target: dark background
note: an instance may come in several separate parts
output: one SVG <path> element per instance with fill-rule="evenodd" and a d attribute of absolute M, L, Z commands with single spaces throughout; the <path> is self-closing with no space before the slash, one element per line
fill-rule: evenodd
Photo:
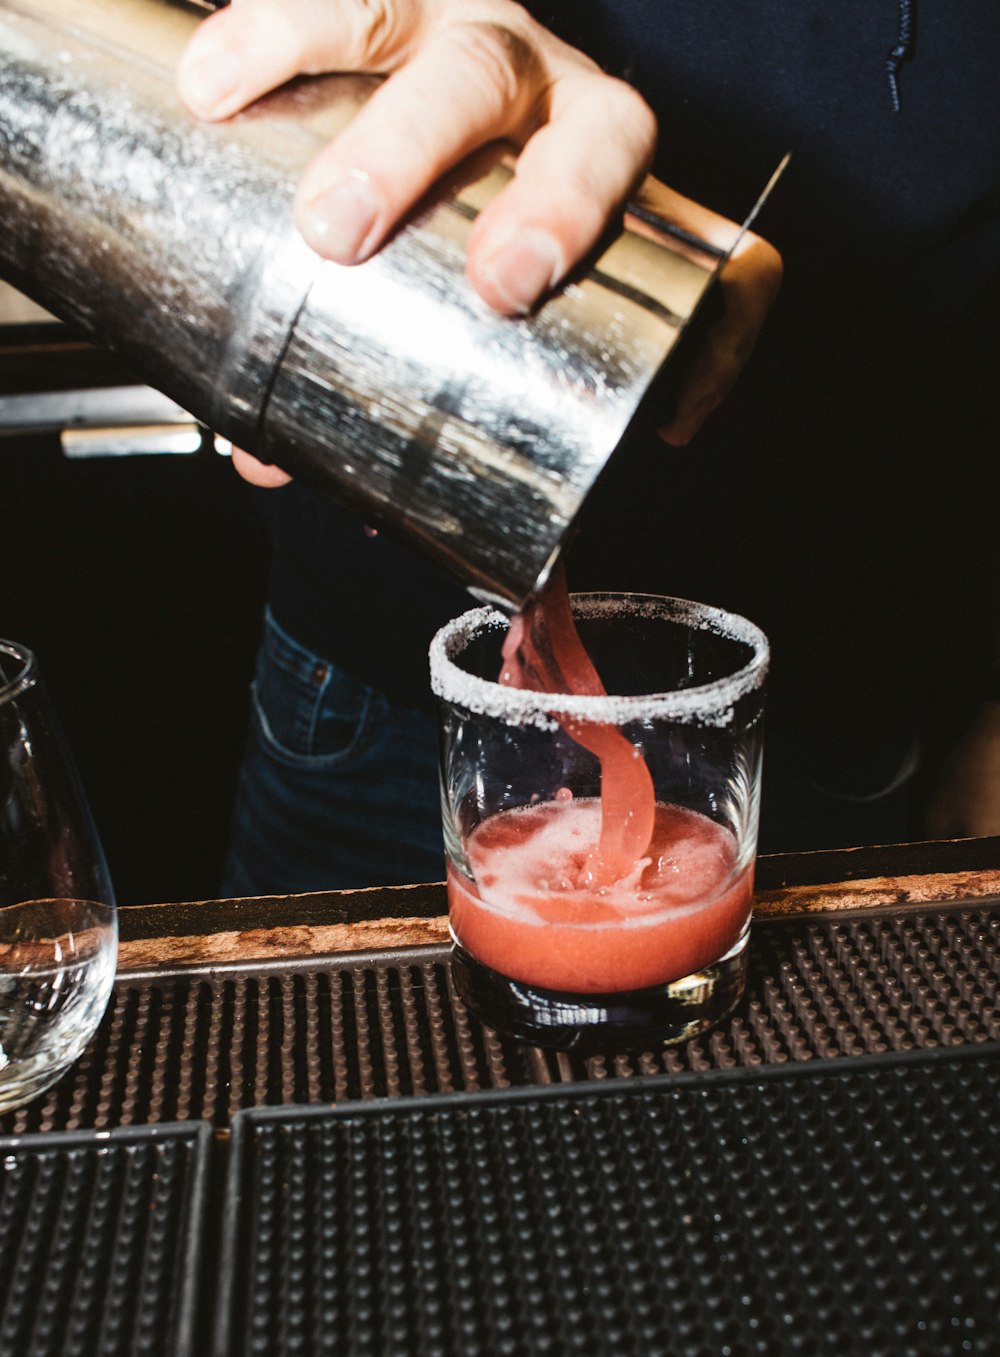
<path fill-rule="evenodd" d="M 243 484 L 206 434 L 200 453 L 188 455 L 149 455 L 73 461 L 64 456 L 55 433 L 0 437 L 0 636 L 26 644 L 35 652 L 83 780 L 106 853 L 120 903 L 205 899 L 216 896 L 248 705 L 249 687 L 262 615 L 267 555 L 264 534 Z M 98 384 L 121 378 L 121 371 L 95 372 L 91 353 L 47 355 L 22 341 L 32 334 L 18 327 L 0 327 L 0 395 L 56 382 L 58 371 Z"/>

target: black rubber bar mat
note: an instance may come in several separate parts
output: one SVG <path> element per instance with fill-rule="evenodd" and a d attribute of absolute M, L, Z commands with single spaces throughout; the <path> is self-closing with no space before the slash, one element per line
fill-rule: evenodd
<path fill-rule="evenodd" d="M 799 918 L 753 924 L 747 994 L 732 1016 L 714 1032 L 674 1048 L 636 1055 L 612 1054 L 591 1059 L 549 1054 L 500 1037 L 471 1019 L 451 989 L 446 947 L 245 967 L 222 967 L 193 973 L 176 970 L 118 981 L 102 1028 L 80 1061 L 54 1088 L 23 1110 L 0 1118 L 0 1132 L 19 1133 L 205 1120 L 222 1129 L 244 1108 L 458 1092 L 757 1066 L 1000 1040 L 1000 909 L 981 905 L 974 908 L 869 912 L 863 917 Z"/>
<path fill-rule="evenodd" d="M 242 1113 L 234 1123 L 214 1357 L 248 1354 L 523 1355 L 774 1357 L 931 1357 L 1000 1353 L 1000 1046 L 985 1046 L 701 1076 L 658 1077 L 599 1085 Z"/>
<path fill-rule="evenodd" d="M 0 1139 L 0 1355 L 9 1357 L 191 1357 L 204 1349 L 197 1336 L 196 1316 L 205 1225 L 205 1199 L 212 1132 L 208 1124 L 188 1124 L 97 1133 L 62 1133 Z"/>

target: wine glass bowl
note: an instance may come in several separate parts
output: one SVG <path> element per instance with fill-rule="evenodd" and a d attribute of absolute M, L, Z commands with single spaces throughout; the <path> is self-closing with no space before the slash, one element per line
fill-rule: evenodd
<path fill-rule="evenodd" d="M 21 1106 L 57 1081 L 83 1051 L 101 1022 L 113 984 L 117 955 L 117 917 L 113 891 L 102 850 L 80 782 L 31 652 L 12 642 L 0 641 L 0 1114 Z"/>

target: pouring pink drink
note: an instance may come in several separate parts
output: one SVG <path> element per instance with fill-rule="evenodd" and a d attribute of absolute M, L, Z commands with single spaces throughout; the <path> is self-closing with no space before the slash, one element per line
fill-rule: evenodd
<path fill-rule="evenodd" d="M 640 751 L 613 725 L 564 719 L 563 728 L 601 762 L 600 799 L 574 799 L 567 788 L 547 802 L 502 812 L 483 821 L 471 835 L 466 849 L 474 883 L 452 870 L 448 877 L 450 923 L 456 939 L 480 962 L 517 980 L 554 991 L 607 994 L 640 989 L 685 977 L 729 951 L 745 929 L 751 909 L 752 865 L 733 877 L 737 845 L 730 831 L 697 812 L 656 802 L 651 776 Z M 603 685 L 578 636 L 562 574 L 558 572 L 543 595 L 513 620 L 503 649 L 502 684 L 549 693 L 607 696 Z"/>
<path fill-rule="evenodd" d="M 585 650 L 559 577 L 543 596 L 510 623 L 486 609 L 470 612 L 439 632 L 431 651 L 432 685 L 441 705 L 443 807 L 454 982 L 468 1005 L 492 1026 L 546 1044 L 590 1050 L 617 1037 L 619 1046 L 649 1040 L 679 1040 L 717 1021 L 742 992 L 752 893 L 766 640 L 751 623 L 702 605 L 641 595 L 590 595 L 576 600 L 587 627 Z M 499 683 L 485 675 L 497 673 L 492 637 L 506 629 Z M 622 695 L 609 697 L 600 674 L 610 675 Z"/>
<path fill-rule="evenodd" d="M 591 863 L 602 832 L 602 808 L 594 800 L 576 799 L 503 812 L 486 820 L 474 831 L 466 848 L 476 883 L 471 885 L 452 869 L 448 877 L 449 918 L 456 940 L 481 963 L 524 983 L 555 991 L 602 995 L 641 989 L 689 976 L 725 954 L 740 938 L 751 912 L 752 867 L 746 867 L 733 881 L 734 841 L 730 832 L 698 813 L 674 806 L 657 805 L 648 849 L 618 881 L 600 883 L 595 880 Z"/>

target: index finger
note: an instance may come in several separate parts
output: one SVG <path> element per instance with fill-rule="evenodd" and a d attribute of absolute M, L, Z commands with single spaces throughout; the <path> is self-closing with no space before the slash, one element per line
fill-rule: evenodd
<path fill-rule="evenodd" d="M 179 72 L 179 89 L 194 112 L 223 118 L 294 74 L 346 69 L 393 72 L 340 134 L 319 154 L 303 176 L 296 197 L 296 220 L 307 242 L 322 256 L 346 265 L 367 259 L 438 178 L 477 147 L 502 138 L 523 147 L 514 182 L 481 214 L 470 239 L 468 272 L 474 287 L 496 311 L 523 315 L 587 253 L 649 165 L 657 131 L 652 113 L 637 94 L 543 28 L 520 6 L 504 0 L 453 0 L 447 6 L 400 0 L 378 7 L 386 22 L 377 34 L 364 29 L 375 8 L 350 0 L 333 5 L 316 0 L 234 0 L 235 7 L 205 21 L 190 43 Z"/>
<path fill-rule="evenodd" d="M 405 59 L 412 34 L 401 24 L 386 26 L 375 44 L 362 21 L 365 7 L 353 1 L 333 4 L 320 0 L 232 0 L 232 4 L 206 17 L 195 30 L 184 51 L 177 72 L 178 93 L 194 114 L 208 120 L 224 120 L 299 74 L 316 75 L 331 71 L 388 72 Z"/>

